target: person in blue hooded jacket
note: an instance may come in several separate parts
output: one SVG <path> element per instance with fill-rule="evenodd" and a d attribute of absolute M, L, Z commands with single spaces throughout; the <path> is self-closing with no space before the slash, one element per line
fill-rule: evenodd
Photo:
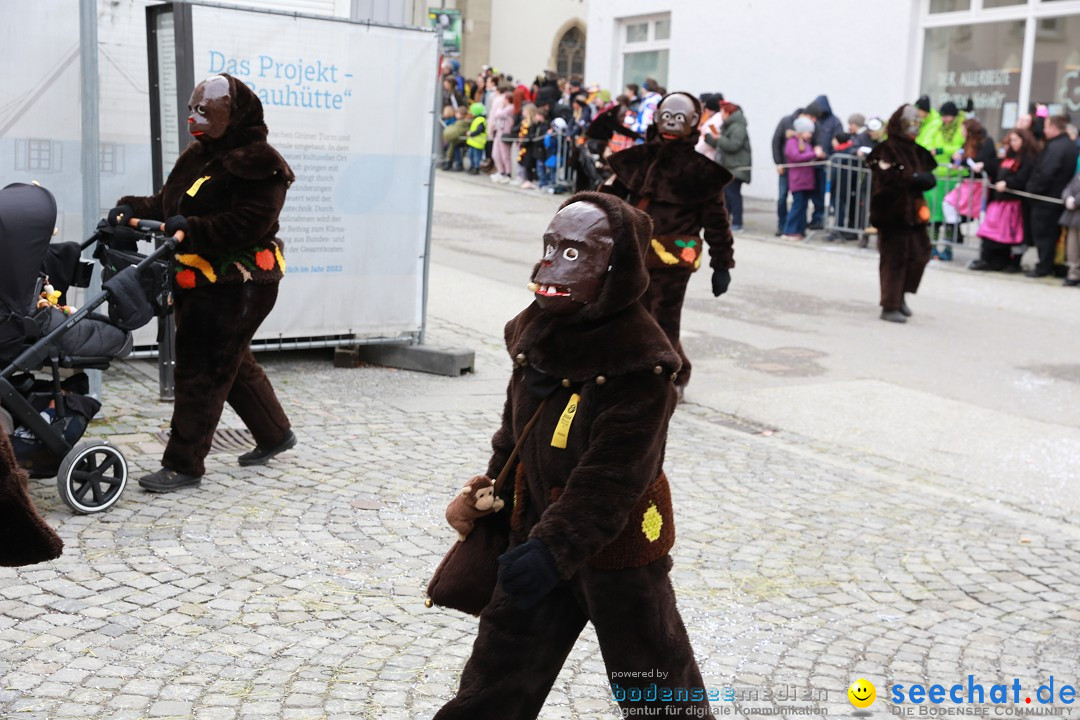
<path fill-rule="evenodd" d="M 819 95 L 806 107 L 806 112 L 817 119 L 813 143 L 817 157 L 823 161 L 834 153 L 832 140 L 836 135 L 844 130 L 843 122 L 833 114 L 827 95 Z M 820 230 L 824 227 L 823 223 L 825 211 L 826 165 L 821 165 L 816 168 L 815 176 L 816 182 L 814 193 L 811 197 L 813 208 L 809 230 Z"/>

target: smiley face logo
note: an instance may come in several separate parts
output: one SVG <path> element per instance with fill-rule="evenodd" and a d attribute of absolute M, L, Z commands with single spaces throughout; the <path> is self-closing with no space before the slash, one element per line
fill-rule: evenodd
<path fill-rule="evenodd" d="M 857 708 L 867 708 L 875 702 L 876 698 L 876 689 L 874 685 L 865 679 L 861 678 L 851 685 L 848 690 L 848 697 L 851 704 Z"/>

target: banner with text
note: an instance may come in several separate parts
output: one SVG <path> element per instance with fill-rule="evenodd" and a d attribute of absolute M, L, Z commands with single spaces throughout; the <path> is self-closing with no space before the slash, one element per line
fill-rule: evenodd
<path fill-rule="evenodd" d="M 423 321 L 423 289 L 434 123 L 433 116 L 439 38 L 432 32 L 194 5 L 192 12 L 195 82 L 224 71 L 248 83 L 262 101 L 270 142 L 287 159 L 296 175 L 280 220 L 287 267 L 277 305 L 255 338 L 310 338 L 352 333 L 360 338 L 395 337 L 420 331 Z"/>

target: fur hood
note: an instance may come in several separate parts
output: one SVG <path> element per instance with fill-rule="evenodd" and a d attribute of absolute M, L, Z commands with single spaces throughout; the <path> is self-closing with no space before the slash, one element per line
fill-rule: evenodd
<path fill-rule="evenodd" d="M 722 196 L 724 186 L 732 180 L 732 173 L 696 151 L 697 133 L 688 138 L 668 141 L 658 139 L 626 149 L 609 157 L 609 164 L 621 183 L 635 195 L 674 205 L 699 205 Z"/>
<path fill-rule="evenodd" d="M 597 206 L 607 215 L 614 240 L 610 270 L 605 279 L 599 298 L 572 315 L 553 315 L 542 310 L 535 301 L 506 325 L 504 333 L 509 356 L 521 365 L 522 358 L 536 369 L 550 376 L 580 382 L 602 375 L 617 375 L 661 368 L 667 375 L 681 368 L 679 357 L 655 321 L 638 301 L 648 287 L 649 277 L 645 264 L 645 252 L 651 236 L 652 224 L 647 214 L 610 195 L 583 191 L 570 197 L 560 208 L 576 202 L 588 202 Z"/>
<path fill-rule="evenodd" d="M 228 129 L 220 139 L 203 142 L 196 140 L 189 144 L 187 151 L 205 157 L 205 161 L 220 157 L 225 168 L 229 173 L 246 180 L 267 179 L 279 171 L 290 185 L 296 179 L 287 162 L 267 141 L 268 129 L 264 121 L 263 109 L 260 99 L 245 83 L 230 75 L 222 73 L 230 85 L 231 111 Z"/>

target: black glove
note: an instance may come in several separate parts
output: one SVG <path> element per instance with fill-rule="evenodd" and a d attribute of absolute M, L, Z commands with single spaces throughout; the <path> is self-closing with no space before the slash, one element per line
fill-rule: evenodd
<path fill-rule="evenodd" d="M 712 286 L 712 292 L 714 297 L 718 297 L 725 293 L 728 289 L 731 281 L 730 271 L 726 268 L 714 270 L 711 278 Z"/>
<path fill-rule="evenodd" d="M 114 227 L 121 224 L 125 224 L 132 218 L 133 210 L 130 205 L 125 204 L 112 208 L 107 215 L 107 221 L 109 225 Z"/>
<path fill-rule="evenodd" d="M 936 177 L 931 172 L 917 172 L 912 174 L 911 179 L 912 185 L 916 190 L 925 191 L 932 189 L 936 186 Z"/>
<path fill-rule="evenodd" d="M 164 232 L 167 237 L 172 237 L 179 231 L 183 231 L 186 236 L 188 232 L 188 223 L 185 217 L 181 215 L 175 215 L 165 220 L 164 225 Z"/>
<path fill-rule="evenodd" d="M 534 538 L 502 555 L 499 560 L 498 582 L 505 592 L 513 596 L 522 607 L 532 607 L 558 583 L 558 573 L 553 556 L 542 541 Z"/>

